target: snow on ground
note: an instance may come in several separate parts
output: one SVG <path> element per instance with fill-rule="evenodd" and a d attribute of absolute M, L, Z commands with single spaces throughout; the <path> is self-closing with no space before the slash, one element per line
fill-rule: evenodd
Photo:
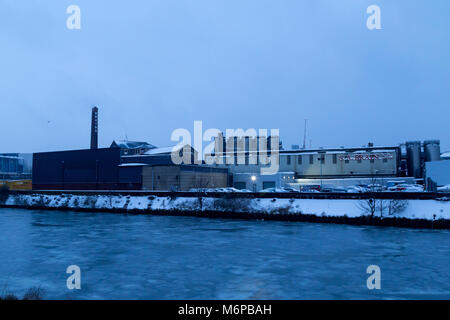
<path fill-rule="evenodd" d="M 154 210 L 171 211 L 175 210 L 184 211 L 246 212 L 250 214 L 254 213 L 273 214 L 310 214 L 320 216 L 340 216 L 357 217 L 370 214 L 360 207 L 367 207 L 367 201 L 363 200 L 337 199 L 294 199 L 260 198 L 253 199 L 239 198 L 225 199 L 213 198 L 181 197 L 173 198 L 169 197 L 141 196 L 100 195 L 94 196 L 65 194 L 59 195 L 49 195 L 35 194 L 33 195 L 10 195 L 3 205 L 10 206 L 64 208 L 102 209 L 109 210 L 113 209 L 125 211 L 129 210 L 146 212 Z M 406 200 L 406 208 L 392 216 L 413 219 L 450 219 L 450 201 L 426 200 Z M 388 217 L 388 207 L 391 200 L 383 200 L 383 216 Z M 374 216 L 380 216 L 379 209 Z"/>

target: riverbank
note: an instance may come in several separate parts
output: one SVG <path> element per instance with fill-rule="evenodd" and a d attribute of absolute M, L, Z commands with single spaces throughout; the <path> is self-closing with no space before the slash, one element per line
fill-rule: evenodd
<path fill-rule="evenodd" d="M 174 194 L 170 196 L 159 196 L 149 195 L 145 196 L 121 195 L 84 195 L 67 193 L 61 194 L 45 194 L 41 193 L 19 194 L 13 194 L 6 195 L 0 201 L 0 207 L 55 210 L 90 211 L 117 212 L 126 213 L 227 218 L 242 219 L 256 219 L 331 223 L 361 225 L 394 226 L 398 227 L 450 229 L 450 203 L 447 199 L 439 200 L 400 200 L 378 199 L 371 200 L 367 199 L 360 200 L 352 199 L 307 199 L 253 198 L 238 198 L 227 195 L 221 198 L 215 197 L 178 197 Z"/>

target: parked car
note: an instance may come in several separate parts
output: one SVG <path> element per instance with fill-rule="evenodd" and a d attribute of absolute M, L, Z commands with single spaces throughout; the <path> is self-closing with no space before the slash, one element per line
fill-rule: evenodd
<path fill-rule="evenodd" d="M 284 187 L 282 188 L 285 192 L 289 192 L 296 193 L 300 192 L 299 190 L 292 187 Z"/>
<path fill-rule="evenodd" d="M 445 185 L 437 188 L 437 192 L 450 192 L 450 185 Z"/>
<path fill-rule="evenodd" d="M 370 184 L 368 185 L 367 186 L 367 191 L 370 192 L 381 192 L 386 190 L 387 189 L 383 186 L 379 184 Z"/>
<path fill-rule="evenodd" d="M 268 193 L 281 193 L 288 192 L 283 189 L 279 188 L 266 188 L 268 189 L 264 189 L 259 192 Z"/>
<path fill-rule="evenodd" d="M 414 184 L 398 184 L 398 185 L 388 188 L 388 191 L 397 192 L 423 192 L 424 190 L 423 186 L 422 185 Z"/>
<path fill-rule="evenodd" d="M 321 186 L 319 185 L 301 185 L 300 188 L 300 192 L 320 192 L 321 188 Z"/>
<path fill-rule="evenodd" d="M 358 186 L 354 185 L 356 186 L 351 186 L 347 188 L 347 192 L 350 193 L 363 193 L 367 192 L 367 188 L 359 186 Z"/>

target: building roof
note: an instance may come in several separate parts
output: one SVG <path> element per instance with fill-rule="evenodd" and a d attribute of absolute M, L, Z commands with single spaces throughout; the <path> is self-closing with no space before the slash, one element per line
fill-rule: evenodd
<path fill-rule="evenodd" d="M 445 152 L 441 154 L 441 158 L 448 159 L 450 159 L 450 151 L 446 152 Z"/>
<path fill-rule="evenodd" d="M 122 163 L 124 164 L 120 164 L 119 167 L 131 167 L 142 166 L 146 166 L 149 164 L 141 163 Z"/>
<path fill-rule="evenodd" d="M 157 147 L 146 142 L 133 141 L 123 140 L 114 140 L 111 145 L 110 147 L 113 148 L 132 149 L 142 148 L 146 148 L 153 149 Z"/>
<path fill-rule="evenodd" d="M 144 155 L 150 155 L 165 154 L 169 154 L 173 151 L 177 151 L 181 149 L 182 147 L 178 145 L 177 146 L 163 147 L 151 149 L 144 153 Z"/>
<path fill-rule="evenodd" d="M 279 154 L 306 154 L 327 153 L 356 153 L 371 152 L 390 151 L 399 149 L 397 146 L 381 146 L 377 147 L 358 147 L 330 148 L 308 149 L 279 150 Z"/>

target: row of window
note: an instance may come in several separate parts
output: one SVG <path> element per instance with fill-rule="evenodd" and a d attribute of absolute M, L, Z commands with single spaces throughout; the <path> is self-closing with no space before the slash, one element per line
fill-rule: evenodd
<path fill-rule="evenodd" d="M 316 154 L 317 155 L 312 154 L 310 155 L 309 156 L 309 164 L 314 164 L 315 158 L 323 164 L 325 164 L 325 157 L 324 155 Z M 286 158 L 287 165 L 291 165 L 292 161 L 291 160 L 292 155 L 287 155 Z M 301 156 L 295 156 L 293 157 L 297 157 L 297 163 L 298 165 L 302 165 L 302 158 L 304 158 L 300 155 Z M 332 161 L 333 164 L 337 164 L 337 154 L 333 154 Z M 362 159 L 358 159 L 356 163 L 362 163 Z M 375 161 L 374 159 L 370 159 L 370 163 L 374 163 Z M 387 161 L 386 157 L 383 161 L 385 164 Z M 345 159 L 345 163 L 349 163 L 350 161 Z"/>

